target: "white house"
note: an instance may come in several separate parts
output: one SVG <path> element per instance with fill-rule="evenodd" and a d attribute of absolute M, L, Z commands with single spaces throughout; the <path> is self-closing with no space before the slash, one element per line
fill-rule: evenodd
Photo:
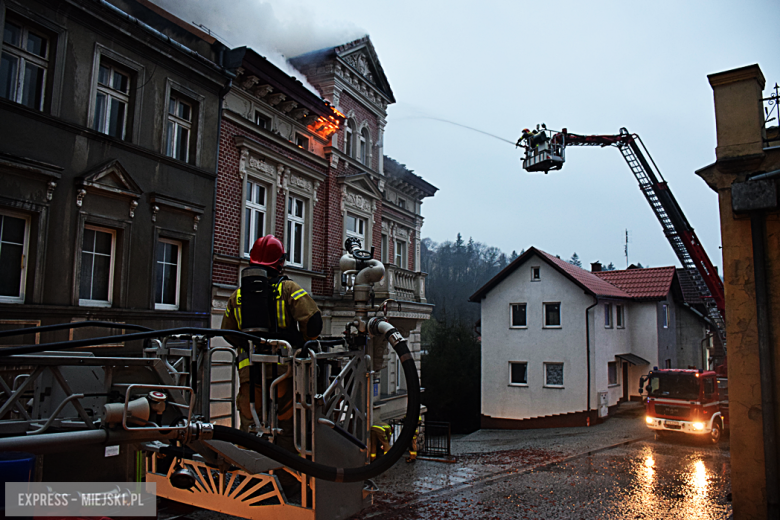
<path fill-rule="evenodd" d="M 707 334 L 704 319 L 685 304 L 674 267 L 601 272 L 598 264 L 589 272 L 535 248 L 530 248 L 476 292 L 469 301 L 481 303 L 482 355 L 482 428 L 534 428 L 593 424 L 607 415 L 607 408 L 629 399 L 638 399 L 638 378 L 656 365 L 677 367 L 680 362 L 691 365 Z"/>

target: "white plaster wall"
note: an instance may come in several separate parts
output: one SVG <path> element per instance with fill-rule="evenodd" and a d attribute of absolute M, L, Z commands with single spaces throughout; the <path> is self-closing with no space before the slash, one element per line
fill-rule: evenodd
<path fill-rule="evenodd" d="M 628 371 L 629 379 L 628 383 L 630 396 L 638 396 L 639 378 L 649 372 L 654 366 L 658 366 L 658 306 L 656 302 L 634 302 L 627 306 L 627 329 L 629 333 L 631 344 L 630 352 L 649 361 L 649 365 L 630 366 Z"/>
<path fill-rule="evenodd" d="M 594 302 L 593 298 L 538 257 L 532 256 L 496 287 L 481 301 L 482 335 L 482 414 L 497 418 L 522 419 L 586 410 L 585 308 Z M 544 388 L 545 362 L 564 362 L 564 389 Z M 561 302 L 561 329 L 543 329 L 543 302 Z M 528 385 L 524 387 L 509 386 L 509 361 L 524 361 L 528 363 L 527 374 Z M 510 303 L 527 303 L 527 329 L 510 329 Z M 531 282 L 531 266 L 540 266 L 541 281 Z M 595 396 L 591 402 L 595 407 Z"/>
<path fill-rule="evenodd" d="M 629 301 L 621 300 L 600 300 L 596 308 L 590 311 L 594 316 L 594 332 L 596 349 L 592 347 L 594 360 L 592 386 L 593 395 L 591 403 L 594 408 L 598 406 L 598 392 L 608 392 L 608 406 L 614 406 L 623 395 L 622 369 L 621 361 L 615 357 L 620 354 L 632 353 L 631 336 L 631 323 L 627 318 Z M 618 385 L 609 386 L 608 371 L 608 362 L 618 361 Z M 616 305 L 623 305 L 624 313 L 624 328 L 617 328 L 615 321 L 615 312 Z M 605 327 L 605 303 L 611 303 L 611 328 Z"/>

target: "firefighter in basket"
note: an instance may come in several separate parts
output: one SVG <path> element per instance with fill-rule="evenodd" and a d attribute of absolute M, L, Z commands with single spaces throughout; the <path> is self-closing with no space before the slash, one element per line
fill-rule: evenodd
<path fill-rule="evenodd" d="M 271 234 L 256 240 L 250 252 L 250 265 L 241 273 L 241 287 L 231 295 L 220 328 L 258 334 L 258 337 L 287 340 L 294 349 L 302 346 L 305 341 L 317 338 L 322 330 L 322 318 L 319 308 L 310 295 L 295 282 L 281 274 L 286 259 L 283 244 Z M 238 351 L 238 363 L 240 387 L 237 399 L 241 430 L 248 431 L 254 422 L 250 406 L 250 364 L 247 340 L 225 337 Z M 293 378 L 288 376 L 277 388 L 278 421 L 283 433 L 276 436 L 276 444 L 295 453 L 293 438 Z M 266 367 L 272 373 L 266 374 L 268 383 L 288 370 L 284 363 L 274 367 Z M 255 378 L 255 403 L 262 403 L 262 387 L 260 375 Z"/>

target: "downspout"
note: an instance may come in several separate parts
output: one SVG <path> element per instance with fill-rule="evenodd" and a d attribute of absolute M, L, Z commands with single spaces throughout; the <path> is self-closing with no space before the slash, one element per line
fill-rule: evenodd
<path fill-rule="evenodd" d="M 756 301 L 761 398 L 765 468 L 767 511 L 767 518 L 773 519 L 780 518 L 780 506 L 777 493 L 770 491 L 780 489 L 778 478 L 777 444 L 776 433 L 774 391 L 772 368 L 772 347 L 770 343 L 770 333 L 768 283 L 766 275 L 765 226 L 765 215 L 759 211 L 752 211 L 751 216 L 751 225 Z"/>
<path fill-rule="evenodd" d="M 590 338 L 590 332 L 588 316 L 588 311 L 598 305 L 598 299 L 594 294 L 593 296 L 595 301 L 592 305 L 586 308 L 585 313 L 586 337 L 586 350 L 587 372 L 587 425 L 590 426 L 591 404 L 591 381 Z"/>

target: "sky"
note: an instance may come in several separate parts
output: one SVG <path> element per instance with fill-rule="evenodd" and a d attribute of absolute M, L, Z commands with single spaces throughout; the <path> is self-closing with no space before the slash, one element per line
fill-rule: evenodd
<path fill-rule="evenodd" d="M 509 253 L 533 246 L 568 259 L 576 252 L 585 265 L 597 261 L 625 269 L 625 234 L 628 229 L 628 261 L 646 266 L 680 265 L 653 213 L 617 148 L 568 148 L 564 169 L 547 175 L 526 173 L 521 167 L 522 152 L 512 146 L 524 128 L 539 124 L 580 134 L 618 134 L 622 126 L 641 137 L 714 264 L 722 263 L 717 195 L 693 172 L 715 161 L 716 132 L 712 91 L 706 75 L 758 63 L 770 88 L 780 81 L 779 39 L 780 0 L 571 1 L 428 1 L 284 0 L 272 1 L 154 0 L 186 20 L 205 24 L 231 46 L 249 45 L 267 56 L 282 58 L 370 35 L 397 102 L 389 107 L 383 152 L 404 164 L 439 189 L 434 197 L 425 199 L 423 235 L 437 242 L 455 239 L 457 233 Z M 444 119 L 501 137 L 504 141 L 437 120 Z M 225 16 L 228 10 L 241 16 Z"/>

